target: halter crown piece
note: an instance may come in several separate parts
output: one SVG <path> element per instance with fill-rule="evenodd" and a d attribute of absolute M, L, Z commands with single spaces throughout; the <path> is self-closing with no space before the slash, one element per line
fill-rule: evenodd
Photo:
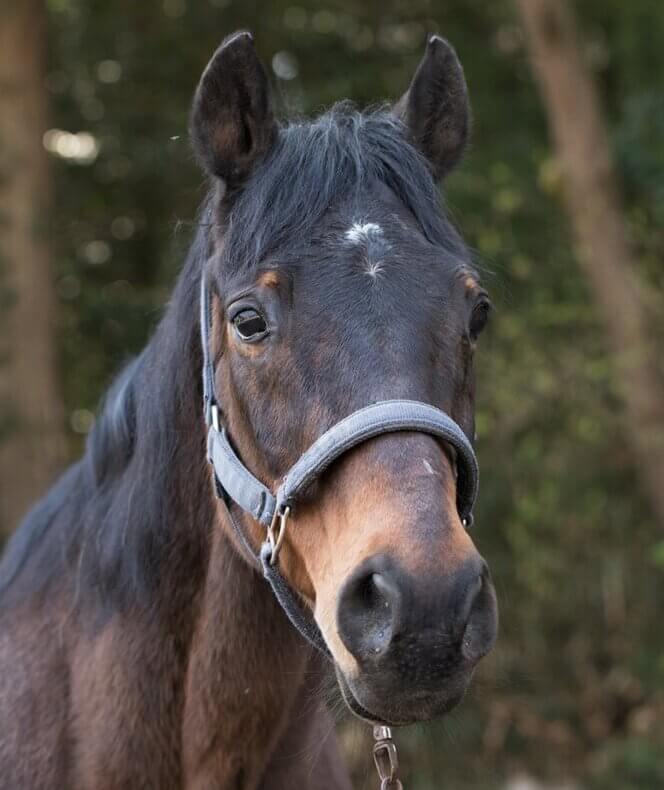
<path fill-rule="evenodd" d="M 438 437 L 454 447 L 457 454 L 457 508 L 463 524 L 468 528 L 473 524 L 472 512 L 478 491 L 479 469 L 473 448 L 460 426 L 444 412 L 428 404 L 409 400 L 390 400 L 374 403 L 350 414 L 321 435 L 286 473 L 275 493 L 257 479 L 242 462 L 233 448 L 221 420 L 222 412 L 215 392 L 214 369 L 209 340 L 212 322 L 211 295 L 204 274 L 201 279 L 200 321 L 203 361 L 203 388 L 205 420 L 208 427 L 207 448 L 208 459 L 213 468 L 217 494 L 226 504 L 231 522 L 251 562 L 262 571 L 289 620 L 305 639 L 331 661 L 332 655 L 311 613 L 281 575 L 277 560 L 288 518 L 296 509 L 298 499 L 310 484 L 324 472 L 332 462 L 352 448 L 381 434 L 399 431 L 419 431 Z M 390 790 L 402 787 L 396 775 L 396 752 L 389 727 L 374 727 L 374 758 L 383 789 Z M 232 516 L 231 503 L 236 504 L 266 528 L 266 537 L 257 556 L 243 526 Z"/>

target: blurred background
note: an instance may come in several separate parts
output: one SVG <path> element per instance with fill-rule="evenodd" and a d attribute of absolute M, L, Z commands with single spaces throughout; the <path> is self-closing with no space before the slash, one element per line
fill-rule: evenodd
<path fill-rule="evenodd" d="M 497 650 L 483 665 L 467 701 L 441 723 L 403 730 L 398 737 L 407 789 L 618 790 L 664 788 L 664 4 L 642 0 L 320 0 L 3 0 L 0 4 L 0 532 L 6 537 L 58 471 L 80 453 L 101 395 L 117 369 L 143 346 L 161 314 L 191 237 L 190 227 L 206 187 L 193 162 L 186 131 L 190 99 L 201 70 L 223 36 L 239 27 L 250 28 L 281 97 L 282 111 L 311 114 L 346 96 L 363 105 L 400 96 L 420 58 L 428 31 L 450 38 L 465 66 L 475 117 L 473 144 L 462 167 L 443 186 L 445 202 L 476 255 L 498 311 L 478 353 L 478 451 L 484 474 L 475 537 L 494 572 L 503 621 Z M 340 724 L 358 788 L 375 786 L 362 727 Z"/>

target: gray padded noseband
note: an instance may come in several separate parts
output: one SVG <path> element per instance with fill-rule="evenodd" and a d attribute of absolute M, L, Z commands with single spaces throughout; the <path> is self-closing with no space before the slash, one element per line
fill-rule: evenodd
<path fill-rule="evenodd" d="M 214 468 L 218 483 L 228 497 L 265 526 L 269 526 L 276 512 L 284 512 L 287 507 L 293 507 L 310 483 L 320 476 L 333 461 L 354 447 L 380 434 L 398 431 L 415 431 L 424 432 L 443 439 L 453 446 L 457 452 L 457 507 L 464 524 L 470 524 L 478 483 L 478 469 L 475 454 L 467 438 L 456 422 L 435 407 L 419 402 L 407 400 L 392 400 L 378 402 L 356 411 L 323 433 L 287 472 L 275 495 L 244 466 L 232 448 L 225 429 L 211 425 L 208 434 L 208 457 Z"/>
<path fill-rule="evenodd" d="M 208 288 L 203 275 L 201 289 L 201 335 L 203 355 L 203 388 L 206 422 L 208 426 L 207 454 L 214 471 L 217 493 L 227 504 L 232 523 L 251 559 L 260 567 L 291 622 L 307 640 L 329 657 L 329 651 L 315 621 L 283 578 L 272 559 L 273 545 L 269 540 L 265 541 L 257 558 L 243 527 L 235 520 L 230 510 L 233 502 L 268 529 L 275 517 L 296 509 L 298 501 L 312 482 L 322 475 L 334 461 L 354 447 L 378 435 L 399 431 L 414 431 L 426 433 L 444 440 L 455 449 L 457 473 L 457 508 L 464 525 L 468 527 L 472 524 L 472 512 L 478 489 L 479 470 L 474 450 L 460 426 L 444 412 L 428 404 L 407 400 L 390 400 L 374 403 L 350 414 L 321 435 L 300 457 L 284 476 L 275 494 L 251 473 L 238 457 L 220 420 L 220 410 L 215 392 L 213 363 L 210 353 L 211 306 Z"/>

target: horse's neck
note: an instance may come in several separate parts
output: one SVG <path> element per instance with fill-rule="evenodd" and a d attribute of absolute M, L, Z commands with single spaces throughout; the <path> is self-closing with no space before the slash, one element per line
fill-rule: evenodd
<path fill-rule="evenodd" d="M 186 704 L 183 739 L 186 775 L 204 785 L 209 781 L 221 787 L 252 786 L 259 780 L 280 738 L 288 726 L 296 697 L 304 682 L 309 650 L 287 621 L 266 583 L 237 553 L 224 531 L 229 526 L 218 523 L 213 526 L 209 561 L 188 663 L 185 694 Z M 217 755 L 211 761 L 211 749 Z M 240 776 L 243 783 L 235 785 Z"/>

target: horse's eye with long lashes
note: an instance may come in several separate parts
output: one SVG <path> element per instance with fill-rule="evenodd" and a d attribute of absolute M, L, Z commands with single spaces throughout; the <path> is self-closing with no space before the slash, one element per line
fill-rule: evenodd
<path fill-rule="evenodd" d="M 488 300 L 484 299 L 478 302 L 475 306 L 472 313 L 469 328 L 469 333 L 472 340 L 476 340 L 479 335 L 484 328 L 488 320 L 492 307 L 491 303 Z"/>
<path fill-rule="evenodd" d="M 264 317 L 254 309 L 243 309 L 233 317 L 232 322 L 238 336 L 245 341 L 257 341 L 263 338 L 267 334 L 268 330 L 266 321 Z"/>

